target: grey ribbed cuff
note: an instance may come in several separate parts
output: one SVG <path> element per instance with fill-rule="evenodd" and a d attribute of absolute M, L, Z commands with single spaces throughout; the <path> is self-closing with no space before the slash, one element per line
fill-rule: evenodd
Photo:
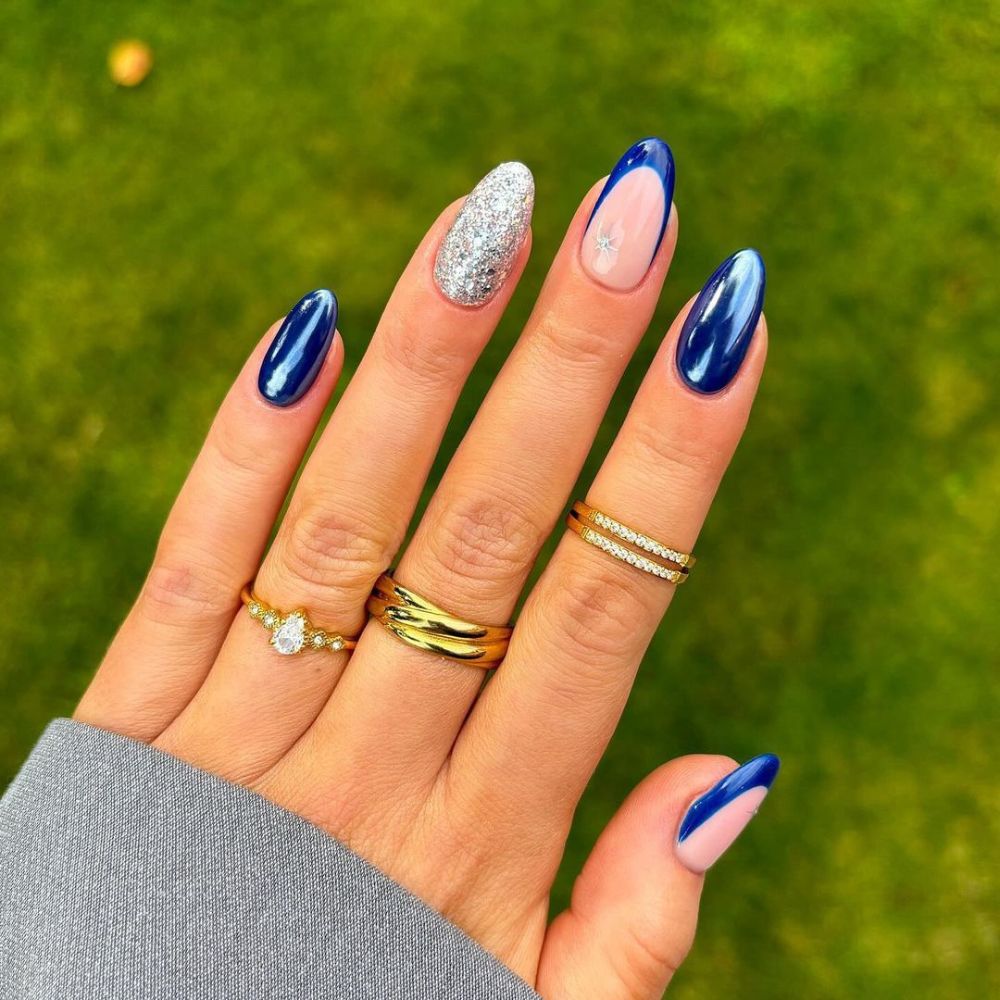
<path fill-rule="evenodd" d="M 311 824 L 250 792 L 130 739 L 65 719 L 52 722 L 0 802 L 0 995 L 7 1000 L 207 1000 L 459 998 L 466 1000 L 538 1000 L 538 994 L 459 929 L 363 859 Z"/>

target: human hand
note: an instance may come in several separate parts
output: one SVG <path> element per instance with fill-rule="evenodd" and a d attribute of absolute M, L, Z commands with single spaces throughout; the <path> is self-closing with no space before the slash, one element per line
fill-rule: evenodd
<path fill-rule="evenodd" d="M 601 836 L 574 887 L 571 906 L 548 923 L 549 895 L 577 803 L 617 724 L 645 650 L 676 587 L 567 532 L 523 607 L 505 659 L 486 686 L 483 671 L 406 645 L 377 622 L 365 626 L 365 605 L 376 579 L 396 558 L 462 385 L 502 314 L 529 254 L 533 185 L 526 167 L 507 163 L 489 175 L 465 203 L 450 206 L 431 228 L 396 286 L 373 339 L 304 469 L 269 551 L 267 541 L 341 370 L 344 352 L 331 293 L 311 293 L 260 341 L 223 403 L 164 529 L 146 583 L 76 711 L 76 719 L 135 738 L 256 791 L 328 831 L 450 918 L 551 1000 L 658 998 L 693 941 L 704 869 L 728 846 L 758 806 L 777 770 L 777 759 L 764 755 L 739 770 L 727 757 L 689 756 L 664 765 L 638 784 Z M 443 477 L 395 573 L 396 580 L 464 618 L 496 624 L 508 621 L 544 542 L 561 516 L 621 374 L 650 321 L 677 239 L 672 160 L 664 144 L 646 139 L 623 157 L 604 190 L 595 184 L 577 211 L 525 329 Z M 673 323 L 586 498 L 594 506 L 682 551 L 690 551 L 749 414 L 766 353 L 762 263 L 752 250 L 731 257 Z M 360 639 L 354 652 L 310 649 L 283 658 L 240 604 L 240 589 L 254 577 L 256 593 L 278 610 L 307 609 L 312 622 Z"/>

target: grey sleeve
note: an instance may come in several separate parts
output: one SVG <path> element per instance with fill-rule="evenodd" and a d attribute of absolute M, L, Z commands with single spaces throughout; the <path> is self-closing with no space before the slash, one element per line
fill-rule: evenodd
<path fill-rule="evenodd" d="M 458 998 L 465 1000 L 539 1000 L 533 989 L 460 930 L 362 858 L 311 824 L 250 792 L 132 740 L 62 718 L 51 723 L 0 802 L 0 998 L 15 1000 L 210 1000 Z"/>

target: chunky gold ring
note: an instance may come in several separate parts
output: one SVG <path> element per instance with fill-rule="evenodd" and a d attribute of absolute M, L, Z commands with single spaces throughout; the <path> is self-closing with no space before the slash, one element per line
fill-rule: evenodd
<path fill-rule="evenodd" d="M 255 594 L 249 585 L 241 591 L 241 599 L 246 606 L 249 614 L 271 633 L 270 644 L 281 655 L 292 655 L 308 650 L 337 652 L 355 649 L 357 640 L 315 625 L 311 622 L 306 611 L 302 608 L 286 613 L 274 608 Z"/>
<path fill-rule="evenodd" d="M 696 561 L 694 556 L 660 542 L 581 501 L 575 501 L 565 523 L 585 541 L 617 559 L 645 572 L 675 584 L 681 584 L 687 579 L 690 569 Z"/>
<path fill-rule="evenodd" d="M 395 581 L 390 573 L 385 573 L 377 580 L 366 606 L 368 613 L 390 632 L 408 644 L 469 665 L 491 668 L 501 661 L 506 653 L 512 631 L 512 626 L 485 626 L 461 618 L 445 610 Z"/>

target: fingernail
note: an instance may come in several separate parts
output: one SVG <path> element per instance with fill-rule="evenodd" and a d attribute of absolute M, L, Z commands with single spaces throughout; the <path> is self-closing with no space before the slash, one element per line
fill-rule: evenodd
<path fill-rule="evenodd" d="M 321 289 L 308 293 L 289 311 L 268 350 L 262 363 L 258 379 L 258 387 L 261 394 L 268 402 L 281 407 L 292 405 L 305 394 L 314 382 L 332 343 L 338 312 L 337 298 L 330 290 Z"/>
<path fill-rule="evenodd" d="M 753 817 L 778 773 L 780 761 L 774 754 L 764 754 L 754 758 L 733 771 L 695 801 L 686 812 L 679 827 L 674 853 L 684 866 L 696 873 L 703 873 L 725 852 Z"/>
<path fill-rule="evenodd" d="M 737 373 L 747 352 L 762 310 L 765 290 L 765 266 L 757 250 L 743 249 L 726 259 L 716 270 L 703 287 L 685 320 L 677 346 L 676 364 L 681 377 L 690 388 L 698 392 L 708 394 L 720 391 L 728 385 Z"/>
<path fill-rule="evenodd" d="M 521 162 L 505 162 L 496 167 L 479 182 L 469 195 L 439 249 L 434 268 L 434 278 L 442 293 L 453 302 L 466 306 L 482 306 L 495 295 L 511 271 L 530 224 L 534 199 L 534 182 L 530 170 Z"/>
<path fill-rule="evenodd" d="M 609 177 L 593 209 L 581 246 L 581 261 L 585 270 L 598 283 L 616 290 L 628 290 L 638 285 L 647 271 L 662 241 L 671 207 L 675 173 L 673 157 L 670 148 L 659 138 L 647 138 L 633 145 L 619 160 Z"/>

